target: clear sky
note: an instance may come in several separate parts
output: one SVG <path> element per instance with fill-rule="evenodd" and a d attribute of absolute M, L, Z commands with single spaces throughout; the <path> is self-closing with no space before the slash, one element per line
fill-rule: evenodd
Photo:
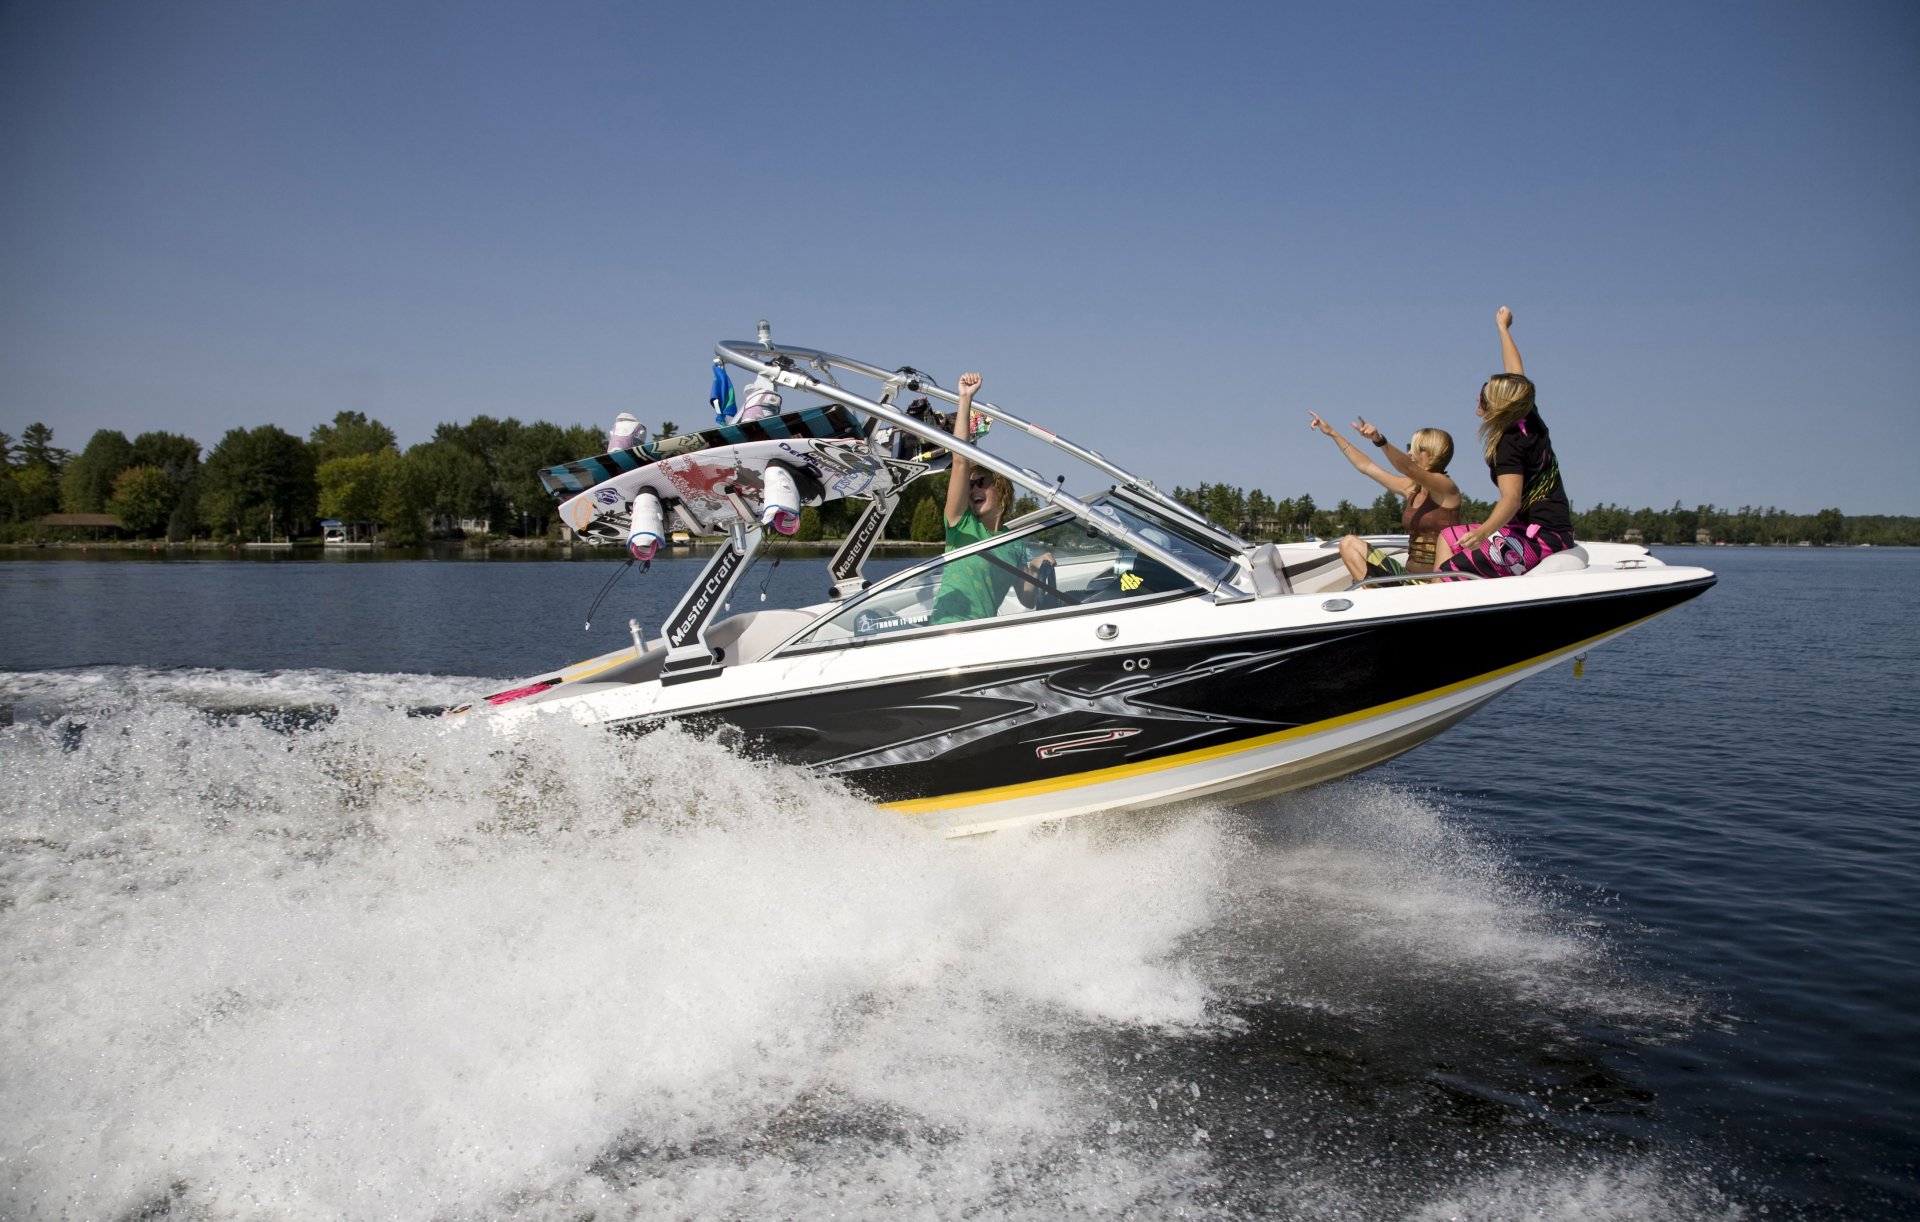
<path fill-rule="evenodd" d="M 1170 486 L 1211 481 L 1367 503 L 1376 491 L 1304 424 L 1307 410 L 1470 435 L 1474 392 L 1499 363 L 1493 311 L 1508 304 L 1576 505 L 1773 504 L 1797 512 L 1920 513 L 1908 455 L 1920 406 L 1920 5 L 1900 3 L 790 4 L 0 0 L 0 430 L 43 420 L 75 451 L 99 428 L 184 431 L 210 448 L 228 428 L 274 423 L 302 435 L 343 408 L 367 411 L 411 443 L 478 413 L 604 426 L 621 409 L 691 427 L 702 421 L 712 344 L 772 319 L 776 338 L 939 375 L 984 369 L 985 394 Z M 1469 454 L 1455 468 L 1470 493 L 1492 494 Z"/>

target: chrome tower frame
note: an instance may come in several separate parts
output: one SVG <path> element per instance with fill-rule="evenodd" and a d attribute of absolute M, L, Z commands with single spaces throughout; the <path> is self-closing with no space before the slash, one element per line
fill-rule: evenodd
<path fill-rule="evenodd" d="M 715 345 L 716 361 L 768 378 L 783 387 L 805 391 L 886 423 L 1004 476 L 1048 505 L 1063 509 L 1098 531 L 1152 557 L 1187 579 L 1216 602 L 1237 602 L 1255 595 L 1230 583 L 1231 577 L 1217 577 L 1147 536 L 1103 514 L 1038 473 L 1009 462 L 895 408 L 889 401 L 903 389 L 957 404 L 959 396 L 938 386 L 934 379 L 909 366 L 889 371 L 862 361 L 814 349 L 774 344 L 763 321 L 758 341 L 728 340 Z M 975 400 L 973 409 L 993 420 L 1007 424 L 1113 478 L 1188 525 L 1244 557 L 1250 544 L 1159 491 L 1155 486 L 1095 452 L 994 405 Z M 877 399 L 843 389 L 832 374 L 837 368 L 880 382 L 884 390 Z M 820 374 L 817 378 L 798 368 L 802 362 Z"/>

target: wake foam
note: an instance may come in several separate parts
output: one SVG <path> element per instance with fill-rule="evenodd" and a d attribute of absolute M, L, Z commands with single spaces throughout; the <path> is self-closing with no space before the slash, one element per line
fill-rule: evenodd
<path fill-rule="evenodd" d="M 578 1216 L 586 1209 L 658 1217 L 853 1215 L 1058 1217 L 1083 1215 L 1410 1212 L 1430 1201 L 1578 1203 L 1673 1184 L 1666 1172 L 1527 1145 L 1536 1195 L 1364 1136 L 1382 1118 L 1274 1051 L 1350 1031 L 1409 1058 L 1408 1079 L 1426 1084 L 1413 1012 L 1439 1004 L 1508 1013 L 1515 1044 L 1535 1038 L 1534 1010 L 1619 1016 L 1671 1004 L 1618 982 L 1591 940 L 1554 924 L 1488 853 L 1464 841 L 1432 803 L 1389 787 L 1337 786 L 1246 813 L 1197 812 L 1081 820 L 1056 829 L 953 845 L 809 773 L 746 762 L 671 728 L 636 739 L 548 723 L 509 743 L 473 721 L 408 718 L 404 706 L 456 700 L 476 684 L 406 677 L 126 672 L 7 678 L 2 687 L 39 710 L 0 731 L 0 937 L 1 1171 L 12 1216 Z M 207 709 L 257 706 L 326 703 L 330 718 L 297 727 Z M 1518 1149 L 1488 1138 L 1482 1173 Z"/>

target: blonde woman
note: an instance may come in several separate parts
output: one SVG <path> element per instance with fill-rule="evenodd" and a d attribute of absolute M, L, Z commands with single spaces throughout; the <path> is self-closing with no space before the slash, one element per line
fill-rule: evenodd
<path fill-rule="evenodd" d="M 1484 522 L 1442 531 L 1442 543 L 1453 554 L 1441 561 L 1440 570 L 1492 577 L 1520 575 L 1537 566 L 1545 557 L 1573 546 L 1572 514 L 1548 430 L 1537 409 L 1534 384 L 1527 376 L 1511 332 L 1513 313 L 1504 305 L 1496 313 L 1505 371 L 1490 378 L 1480 390 L 1476 411 L 1480 421 L 1478 433 L 1491 476 L 1498 490 L 1498 500 Z"/>
<path fill-rule="evenodd" d="M 1382 452 L 1394 469 L 1384 470 L 1314 413 L 1309 412 L 1311 427 L 1332 438 L 1350 463 L 1364 475 L 1405 500 L 1401 520 L 1409 538 L 1407 561 L 1404 565 L 1351 533 L 1340 540 L 1340 555 L 1353 580 L 1435 571 L 1441 531 L 1458 524 L 1461 492 L 1446 470 L 1455 446 L 1449 433 L 1436 428 L 1418 429 L 1405 453 L 1390 445 L 1386 436 L 1363 419 L 1357 419 L 1353 427 Z"/>

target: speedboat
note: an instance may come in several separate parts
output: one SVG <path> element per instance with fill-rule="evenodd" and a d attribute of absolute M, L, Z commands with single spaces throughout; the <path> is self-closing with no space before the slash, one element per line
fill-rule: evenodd
<path fill-rule="evenodd" d="M 551 468 L 540 475 L 578 536 L 651 556 L 669 526 L 725 538 L 656 635 L 634 628 L 623 648 L 515 683 L 451 712 L 506 730 L 544 716 L 638 732 L 672 721 L 715 735 L 737 752 L 835 775 L 880 806 L 958 836 L 1099 812 L 1154 807 L 1200 798 L 1228 802 L 1307 786 L 1364 770 L 1431 739 L 1520 681 L 1701 595 L 1717 578 L 1704 568 L 1665 565 L 1641 546 L 1583 543 L 1520 577 L 1487 580 L 1427 574 L 1351 582 L 1333 543 L 1249 542 L 1096 453 L 992 403 L 974 402 L 974 413 L 1092 467 L 1103 486 L 1083 496 L 940 428 L 936 413 L 900 407 L 904 395 L 955 404 L 957 397 L 914 366 L 885 368 L 819 350 L 775 344 L 763 322 L 758 339 L 715 346 L 716 383 L 732 369 L 751 375 L 768 414 Z M 1006 476 L 1038 506 L 992 538 L 869 583 L 861 569 L 908 485 L 949 463 L 951 451 Z M 723 612 L 769 532 L 790 531 L 803 506 L 849 496 L 867 505 L 827 567 L 832 596 L 814 606 Z M 1007 595 L 991 616 L 949 623 L 934 607 L 950 569 L 973 556 L 1002 573 Z"/>

